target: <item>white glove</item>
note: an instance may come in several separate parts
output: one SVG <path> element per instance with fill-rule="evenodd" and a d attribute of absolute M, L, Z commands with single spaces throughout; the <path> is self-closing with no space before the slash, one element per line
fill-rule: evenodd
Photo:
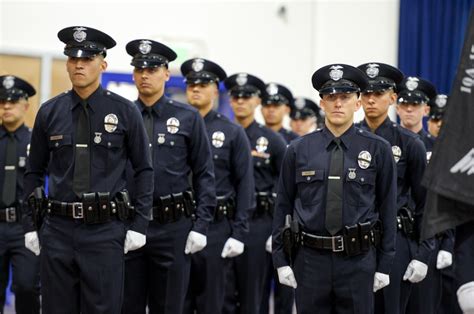
<path fill-rule="evenodd" d="M 474 314 L 474 281 L 471 281 L 459 287 L 457 291 L 457 296 L 459 305 L 464 314 Z"/>
<path fill-rule="evenodd" d="M 244 243 L 231 237 L 227 239 L 227 240 L 222 251 L 221 256 L 222 258 L 231 257 L 235 257 L 243 253 L 244 251 Z"/>
<path fill-rule="evenodd" d="M 126 254 L 130 251 L 136 250 L 142 247 L 146 244 L 146 236 L 143 234 L 131 230 L 127 230 L 124 246 L 124 253 Z"/>
<path fill-rule="evenodd" d="M 200 233 L 194 231 L 190 231 L 187 239 L 184 252 L 186 253 L 184 254 L 193 254 L 205 248 L 207 244 L 207 237 L 204 235 Z"/>
<path fill-rule="evenodd" d="M 416 260 L 412 260 L 409 264 L 403 277 L 403 280 L 408 280 L 413 283 L 417 283 L 421 281 L 425 278 L 427 274 L 428 266 L 425 264 L 421 262 Z"/>
<path fill-rule="evenodd" d="M 389 285 L 390 283 L 390 279 L 389 275 L 383 273 L 377 272 L 376 272 L 374 276 L 373 292 L 375 293 L 377 291 Z"/>
<path fill-rule="evenodd" d="M 452 254 L 449 252 L 442 250 L 438 251 L 436 268 L 439 269 L 443 269 L 448 267 L 452 265 Z"/>
<path fill-rule="evenodd" d="M 297 287 L 297 283 L 293 272 L 290 266 L 285 266 L 277 268 L 279 282 L 282 284 L 296 289 Z"/>
<path fill-rule="evenodd" d="M 271 254 L 272 252 L 272 236 L 269 236 L 269 237 L 266 242 L 265 247 L 266 251 Z"/>
<path fill-rule="evenodd" d="M 36 231 L 33 231 L 29 232 L 24 235 L 25 239 L 25 247 L 35 254 L 37 257 L 40 253 L 40 245 L 39 241 L 38 234 Z"/>

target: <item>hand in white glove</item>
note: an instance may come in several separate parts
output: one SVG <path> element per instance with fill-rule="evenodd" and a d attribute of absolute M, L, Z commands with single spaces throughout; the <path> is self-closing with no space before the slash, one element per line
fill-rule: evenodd
<path fill-rule="evenodd" d="M 427 274 L 428 266 L 425 264 L 421 262 L 416 260 L 412 260 L 409 264 L 403 277 L 403 280 L 408 280 L 413 283 L 416 283 L 421 281 L 425 278 Z"/>
<path fill-rule="evenodd" d="M 136 250 L 142 247 L 146 244 L 146 236 L 143 234 L 131 230 L 127 230 L 124 246 L 124 253 L 126 254 L 130 251 Z"/>
<path fill-rule="evenodd" d="M 452 265 L 452 255 L 450 252 L 442 250 L 438 251 L 436 268 L 439 269 L 443 269 L 448 267 Z"/>
<path fill-rule="evenodd" d="M 296 289 L 297 287 L 297 283 L 293 272 L 290 266 L 285 266 L 277 268 L 277 270 L 279 281 L 282 284 Z"/>
<path fill-rule="evenodd" d="M 203 249 L 207 244 L 207 237 L 204 235 L 200 233 L 194 231 L 190 231 L 188 235 L 188 236 L 185 247 L 185 254 L 193 254 Z"/>
<path fill-rule="evenodd" d="M 25 239 L 25 247 L 35 254 L 37 257 L 40 253 L 40 245 L 39 241 L 38 234 L 36 231 L 33 231 L 29 232 L 24 235 Z"/>
<path fill-rule="evenodd" d="M 464 314 L 474 314 L 474 281 L 471 281 L 459 287 L 457 291 L 457 296 L 459 305 L 461 309 Z"/>
<path fill-rule="evenodd" d="M 268 253 L 272 253 L 272 236 L 269 236 L 269 237 L 266 242 L 265 247 L 265 248 Z"/>
<path fill-rule="evenodd" d="M 227 239 L 227 240 L 222 251 L 221 256 L 222 258 L 231 257 L 235 257 L 243 253 L 244 251 L 244 243 L 231 237 Z"/>
<path fill-rule="evenodd" d="M 377 291 L 389 285 L 390 283 L 390 279 L 389 275 L 383 273 L 377 272 L 376 272 L 374 276 L 373 292 L 375 293 Z"/>

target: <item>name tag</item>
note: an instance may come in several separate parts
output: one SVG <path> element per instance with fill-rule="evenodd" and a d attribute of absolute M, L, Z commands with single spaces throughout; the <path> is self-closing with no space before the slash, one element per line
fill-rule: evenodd
<path fill-rule="evenodd" d="M 59 140 L 63 139 L 63 135 L 52 135 L 54 136 L 50 136 L 50 140 L 53 141 Z"/>
<path fill-rule="evenodd" d="M 315 171 L 313 170 L 310 170 L 306 171 L 302 171 L 301 175 L 304 176 L 311 176 L 315 175 Z"/>

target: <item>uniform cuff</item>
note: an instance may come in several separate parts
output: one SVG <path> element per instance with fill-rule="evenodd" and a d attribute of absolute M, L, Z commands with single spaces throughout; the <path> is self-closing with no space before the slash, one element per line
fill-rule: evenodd
<path fill-rule="evenodd" d="M 277 250 L 272 253 L 272 257 L 275 270 L 276 269 L 280 268 L 278 267 L 289 266 L 289 264 L 287 260 L 283 251 L 281 250 Z"/>
<path fill-rule="evenodd" d="M 194 231 L 202 234 L 206 236 L 208 236 L 207 235 L 209 224 L 208 222 L 198 218 L 194 223 L 193 226 L 192 231 Z"/>

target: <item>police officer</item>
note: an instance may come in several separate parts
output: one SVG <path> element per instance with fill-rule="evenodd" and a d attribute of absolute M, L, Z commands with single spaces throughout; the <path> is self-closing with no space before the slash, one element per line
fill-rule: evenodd
<path fill-rule="evenodd" d="M 223 307 L 226 277 L 231 265 L 229 259 L 241 254 L 245 251 L 244 237 L 248 232 L 248 223 L 250 211 L 254 206 L 254 187 L 252 158 L 250 152 L 250 144 L 242 127 L 232 122 L 228 118 L 213 110 L 213 105 L 217 102 L 219 95 L 219 83 L 224 81 L 226 73 L 219 65 L 209 60 L 197 58 L 185 61 L 181 66 L 181 70 L 186 82 L 186 93 L 189 104 L 196 108 L 204 119 L 209 140 L 211 144 L 215 173 L 217 201 L 217 206 L 214 212 L 214 222 L 209 225 L 208 240 L 206 248 L 192 256 L 190 288 L 189 286 L 185 313 L 194 313 L 194 309 L 199 313 L 222 313 Z"/>
<path fill-rule="evenodd" d="M 154 187 L 152 217 L 147 235 L 147 244 L 141 249 L 129 254 L 126 258 L 124 313 L 145 313 L 148 303 L 149 313 L 182 313 L 190 276 L 191 258 L 188 254 L 193 254 L 203 249 L 207 243 L 207 232 L 216 204 L 214 174 L 211 151 L 203 119 L 195 108 L 170 99 L 164 95 L 165 83 L 171 77 L 167 65 L 177 57 L 176 53 L 164 44 L 146 39 L 140 39 L 129 42 L 126 47 L 127 53 L 132 56 L 133 76 L 139 95 L 135 104 L 141 113 L 148 136 L 149 149 L 147 153 L 152 159 L 156 183 Z"/>
<path fill-rule="evenodd" d="M 246 73 L 237 73 L 225 79 L 225 86 L 229 91 L 231 99 L 231 104 L 237 123 L 243 127 L 250 142 L 253 159 L 256 207 L 251 216 L 249 233 L 244 237 L 245 250 L 243 254 L 235 258 L 235 283 L 238 294 L 238 301 L 240 305 L 240 313 L 257 314 L 262 302 L 265 279 L 265 275 L 269 268 L 270 262 L 270 256 L 266 253 L 271 251 L 271 226 L 273 213 L 275 185 L 279 175 L 286 144 L 279 134 L 264 126 L 257 123 L 254 118 L 255 110 L 261 103 L 262 96 L 265 91 L 265 85 L 262 80 L 253 75 Z M 228 284 L 232 287 L 232 282 Z"/>
<path fill-rule="evenodd" d="M 447 101 L 449 96 L 443 94 L 439 94 L 434 98 L 430 99 L 428 104 L 430 108 L 429 112 L 427 126 L 428 124 L 428 131 L 432 136 L 437 137 L 442 124 L 443 117 L 446 110 Z"/>
<path fill-rule="evenodd" d="M 24 125 L 25 114 L 29 107 L 28 99 L 36 94 L 35 89 L 29 83 L 18 77 L 11 75 L 0 76 L 0 105 L 3 123 L 0 127 L 0 192 L 0 235 L 0 264 L 2 268 L 0 272 L 0 313 L 3 313 L 6 290 L 9 279 L 10 265 L 13 272 L 12 289 L 15 294 L 15 305 L 16 313 L 40 313 L 39 288 L 39 258 L 24 247 L 24 232 L 20 223 L 21 219 L 21 206 L 23 202 L 23 177 L 26 167 L 26 162 L 29 152 L 31 130 Z"/>
<path fill-rule="evenodd" d="M 388 117 L 388 112 L 390 105 L 396 103 L 397 97 L 396 90 L 397 86 L 403 79 L 403 74 L 396 68 L 386 64 L 373 62 L 361 65 L 357 67 L 364 72 L 369 81 L 368 87 L 362 92 L 362 104 L 365 114 L 365 119 L 361 122 L 360 127 L 365 130 L 376 134 L 387 140 L 390 144 L 397 168 L 397 211 L 396 225 L 398 229 L 397 236 L 395 261 L 390 274 L 390 285 L 385 289 L 376 295 L 376 313 L 405 313 L 411 289 L 411 283 L 417 283 L 424 279 L 427 273 L 427 266 L 433 245 L 432 241 L 425 241 L 418 246 L 419 232 L 425 201 L 426 191 L 420 184 L 426 164 L 426 151 L 423 144 L 418 135 L 411 132 L 390 121 Z M 421 94 L 417 83 L 407 83 L 408 94 Z M 415 206 L 410 206 L 412 201 Z"/>
<path fill-rule="evenodd" d="M 320 92 L 320 104 L 326 115 L 324 128 L 293 141 L 287 149 L 278 188 L 278 196 L 273 227 L 274 250 L 273 259 L 278 272 L 280 282 L 296 288 L 296 305 L 298 313 L 314 313 L 315 309 L 320 313 L 373 313 L 373 292 L 387 285 L 395 248 L 395 175 L 395 166 L 388 143 L 379 137 L 355 128 L 353 124 L 354 113 L 360 108 L 359 92 L 367 86 L 367 80 L 359 69 L 344 64 L 332 64 L 319 69 L 312 76 L 313 87 Z M 296 254 L 285 254 L 284 249 L 288 252 L 288 246 L 283 247 L 283 237 L 282 230 L 290 217 L 297 222 L 298 228 L 293 229 L 291 238 L 294 246 L 300 246 Z"/>
<path fill-rule="evenodd" d="M 290 125 L 293 131 L 300 136 L 310 133 L 324 126 L 324 116 L 319 107 L 315 102 L 310 99 L 302 97 L 296 97 L 291 107 L 290 116 Z"/>
<path fill-rule="evenodd" d="M 42 308 L 44 313 L 120 313 L 122 301 L 124 262 L 124 254 L 145 244 L 145 238 L 151 201 L 153 177 L 145 131 L 139 112 L 131 102 L 102 88 L 100 84 L 100 76 L 107 66 L 105 59 L 107 50 L 115 46 L 115 42 L 109 35 L 89 27 L 78 26 L 62 29 L 58 34 L 59 39 L 66 44 L 64 52 L 68 57 L 66 65 L 73 89 L 44 103 L 39 110 L 32 133 L 30 156 L 25 177 L 25 191 L 31 205 L 24 220 L 26 246 L 36 254 L 40 252 L 37 230 L 41 241 L 41 276 Z M 138 197 L 133 212 L 126 192 L 125 169 L 129 160 L 137 173 L 135 180 Z M 46 170 L 49 177 L 49 192 L 47 201 L 38 188 L 43 186 Z M 123 220 L 133 216 L 130 230 L 126 231 Z M 44 223 L 40 225 L 43 210 L 47 213 Z"/>
<path fill-rule="evenodd" d="M 290 90 L 285 86 L 275 83 L 267 83 L 265 91 L 262 101 L 262 106 L 261 111 L 267 127 L 282 135 L 287 144 L 299 136 L 297 134 L 283 127 L 283 119 L 289 114 L 293 101 L 293 96 Z"/>

